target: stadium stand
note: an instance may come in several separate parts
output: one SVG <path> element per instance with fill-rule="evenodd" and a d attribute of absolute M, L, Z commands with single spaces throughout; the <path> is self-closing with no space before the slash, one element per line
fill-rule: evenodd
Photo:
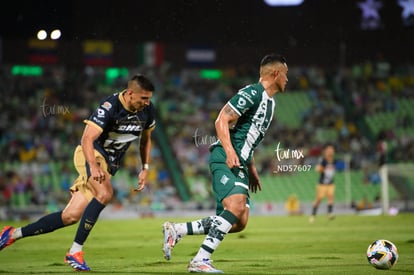
<path fill-rule="evenodd" d="M 352 183 L 352 198 L 360 199 L 366 194 L 371 201 L 379 189 L 377 170 L 376 148 L 377 136 L 384 132 L 388 143 L 388 161 L 394 163 L 411 163 L 414 158 L 414 130 L 413 65 L 401 65 L 398 70 L 399 74 L 383 74 L 379 78 L 374 71 L 363 73 L 354 68 L 366 66 L 357 64 L 334 75 L 316 67 L 290 67 L 288 92 L 276 96 L 276 115 L 272 128 L 256 153 L 256 163 L 268 191 L 254 196 L 257 201 L 283 201 L 294 192 L 302 202 L 313 200 L 315 172 L 275 175 L 274 168 L 276 164 L 293 164 L 314 166 L 320 155 L 320 148 L 326 142 L 335 142 L 339 158 L 350 156 L 350 172 Z M 84 71 L 73 70 L 57 66 L 45 66 L 43 76 L 24 76 L 11 74 L 11 66 L 4 66 L 0 72 L 0 89 L 2 94 L 0 123 L 0 184 L 2 195 L 2 205 L 11 208 L 34 208 L 57 207 L 66 201 L 68 187 L 76 176 L 72 163 L 72 150 L 79 140 L 83 126 L 82 119 L 87 117 L 96 104 L 97 98 L 123 89 L 126 79 L 121 77 L 108 83 L 103 69 L 86 67 Z M 137 148 L 133 146 L 125 160 L 125 168 L 114 179 L 116 194 L 114 202 L 123 205 L 137 204 L 160 210 L 173 208 L 183 202 L 178 184 L 190 192 L 192 202 L 198 207 L 208 207 L 212 205 L 207 163 L 209 144 L 216 140 L 214 129 L 214 120 L 220 107 L 242 86 L 255 81 L 255 72 L 249 71 L 238 72 L 233 69 L 223 69 L 223 76 L 219 79 L 206 79 L 201 77 L 198 69 L 180 69 L 172 67 L 157 71 L 150 68 L 129 68 L 129 72 L 142 71 L 155 81 L 157 88 L 154 99 L 158 108 L 159 121 L 174 158 L 167 161 L 162 147 L 155 138 L 152 160 L 153 166 L 149 189 L 139 195 L 129 192 L 134 183 L 134 174 L 139 164 L 135 159 Z M 286 149 L 303 151 L 305 157 L 277 162 L 275 151 L 278 145 Z M 179 182 L 171 175 L 171 162 L 175 162 L 185 182 Z M 337 191 L 337 201 L 344 201 L 347 196 L 341 186 Z M 391 199 L 399 199 L 400 188 L 390 188 Z M 344 185 L 343 176 L 338 176 L 338 186 Z"/>

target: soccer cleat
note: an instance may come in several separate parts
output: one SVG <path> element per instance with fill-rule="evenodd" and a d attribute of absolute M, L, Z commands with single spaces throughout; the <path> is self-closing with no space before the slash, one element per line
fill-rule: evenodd
<path fill-rule="evenodd" d="M 171 259 L 171 253 L 173 248 L 181 238 L 177 232 L 174 227 L 174 224 L 170 222 L 165 222 L 162 227 L 163 229 L 164 240 L 163 245 L 163 249 L 164 257 L 167 261 Z"/>
<path fill-rule="evenodd" d="M 65 257 L 64 262 L 72 267 L 74 270 L 79 271 L 90 271 L 90 269 L 88 265 L 86 263 L 83 258 L 83 251 L 80 251 L 73 254 L 71 254 L 68 252 Z"/>
<path fill-rule="evenodd" d="M 6 247 L 9 246 L 14 243 L 16 239 L 12 238 L 12 235 L 15 229 L 15 228 L 11 226 L 7 226 L 5 227 L 4 227 L 0 234 L 0 251 Z"/>
<path fill-rule="evenodd" d="M 195 261 L 193 260 L 189 263 L 188 268 L 188 272 L 193 273 L 225 273 L 221 270 L 219 270 L 215 268 L 212 264 L 212 261 L 208 259 L 204 259 L 201 261 Z"/>

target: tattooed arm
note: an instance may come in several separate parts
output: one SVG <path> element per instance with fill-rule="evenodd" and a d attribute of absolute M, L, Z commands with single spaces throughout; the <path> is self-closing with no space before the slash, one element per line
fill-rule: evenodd
<path fill-rule="evenodd" d="M 221 143 L 225 151 L 227 158 L 226 163 L 230 169 L 231 168 L 240 166 L 240 162 L 232 144 L 230 138 L 230 125 L 235 125 L 239 117 L 239 116 L 227 103 L 221 110 L 215 122 L 215 125 L 217 136 Z"/>

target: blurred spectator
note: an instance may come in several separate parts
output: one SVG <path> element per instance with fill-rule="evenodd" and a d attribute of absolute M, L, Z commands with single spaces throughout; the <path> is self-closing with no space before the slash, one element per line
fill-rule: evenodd
<path fill-rule="evenodd" d="M 378 136 L 377 138 L 376 149 L 376 157 L 377 165 L 380 167 L 387 163 L 387 154 L 388 148 L 386 140 L 386 136 L 385 132 L 381 131 Z"/>

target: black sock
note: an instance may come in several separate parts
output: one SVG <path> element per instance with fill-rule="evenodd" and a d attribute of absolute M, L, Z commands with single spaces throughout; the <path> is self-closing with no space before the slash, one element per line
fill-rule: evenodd
<path fill-rule="evenodd" d="M 90 202 L 85 209 L 79 224 L 77 232 L 75 238 L 75 242 L 81 245 L 83 245 L 97 220 L 101 211 L 105 208 L 105 205 L 101 203 L 97 200 L 94 197 Z"/>
<path fill-rule="evenodd" d="M 331 204 L 329 205 L 328 206 L 328 212 L 330 215 L 333 211 L 333 205 Z"/>
<path fill-rule="evenodd" d="M 32 236 L 36 235 L 48 233 L 65 226 L 63 223 L 62 218 L 62 211 L 52 213 L 41 218 L 37 221 L 33 223 L 27 225 L 21 228 L 23 238 L 24 237 Z"/>
<path fill-rule="evenodd" d="M 319 207 L 314 206 L 312 210 L 312 215 L 315 216 L 317 212 L 317 208 Z"/>

